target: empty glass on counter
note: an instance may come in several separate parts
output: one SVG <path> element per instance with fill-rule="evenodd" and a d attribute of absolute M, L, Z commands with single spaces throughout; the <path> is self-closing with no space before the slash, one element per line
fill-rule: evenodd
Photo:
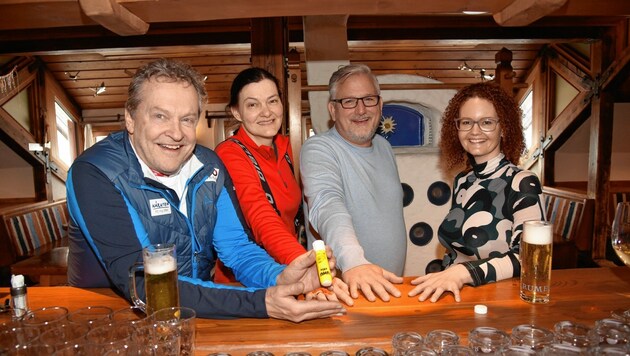
<path fill-rule="evenodd" d="M 151 315 L 151 322 L 155 327 L 157 331 L 161 335 L 177 335 L 180 340 L 180 347 L 179 354 L 184 356 L 193 354 L 194 352 L 196 330 L 195 325 L 196 313 L 193 309 L 184 307 L 173 307 L 169 308 L 164 308 L 157 311 Z"/>
<path fill-rule="evenodd" d="M 112 322 L 126 322 L 132 325 L 137 325 L 145 323 L 147 320 L 146 314 L 144 313 L 143 309 L 137 306 L 130 306 L 125 308 L 119 309 L 113 312 L 112 317 Z"/>
<path fill-rule="evenodd" d="M 492 327 L 477 327 L 470 331 L 468 338 L 470 348 L 478 354 L 495 355 L 500 355 L 502 351 L 510 345 L 510 337 L 504 332 Z"/>
<path fill-rule="evenodd" d="M 630 324 L 630 309 L 625 310 L 621 309 L 616 309 L 618 310 L 613 310 L 611 313 L 611 318 L 619 320 L 627 324 Z"/>
<path fill-rule="evenodd" d="M 341 350 L 326 350 L 328 351 L 324 351 L 318 356 L 348 356 L 350 355 L 346 352 Z"/>
<path fill-rule="evenodd" d="M 438 354 L 442 352 L 445 346 L 454 345 L 459 345 L 459 336 L 455 333 L 453 331 L 441 329 L 437 329 L 429 332 L 426 336 L 424 342 L 425 346 L 433 350 Z"/>
<path fill-rule="evenodd" d="M 69 322 L 86 325 L 91 329 L 96 327 L 110 323 L 112 317 L 113 311 L 111 308 L 104 306 L 90 306 L 81 308 L 68 314 L 67 318 Z"/>
<path fill-rule="evenodd" d="M 86 339 L 89 344 L 95 345 L 97 350 L 100 352 L 106 351 L 123 347 L 131 342 L 131 338 L 135 331 L 133 327 L 125 323 L 108 323 L 110 324 L 101 325 L 94 328 L 89 331 L 86 336 Z"/>
<path fill-rule="evenodd" d="M 472 356 L 476 355 L 475 351 L 474 351 L 469 347 L 462 345 L 447 345 L 449 346 L 445 346 L 441 354 L 443 356 Z"/>
<path fill-rule="evenodd" d="M 355 354 L 355 356 L 388 356 L 388 354 L 385 350 L 378 348 L 369 346 L 359 349 Z"/>
<path fill-rule="evenodd" d="M 411 348 L 418 346 L 423 344 L 423 339 L 421 335 L 415 332 L 407 331 L 409 332 L 399 332 L 395 334 L 392 338 L 393 356 L 401 356 L 405 355 L 405 352 Z"/>
<path fill-rule="evenodd" d="M 31 310 L 22 318 L 21 322 L 24 327 L 38 328 L 39 333 L 42 333 L 64 323 L 68 314 L 68 309 L 60 306 L 50 306 L 52 307 L 47 307 Z"/>
<path fill-rule="evenodd" d="M 560 321 L 554 325 L 555 342 L 557 343 L 570 345 L 585 349 L 591 346 L 594 346 L 589 335 L 591 328 L 581 324 L 570 321 Z"/>
<path fill-rule="evenodd" d="M 85 337 L 89 330 L 88 324 L 67 323 L 48 330 L 41 334 L 36 343 L 53 346 L 56 351 L 64 348 L 68 345 L 80 344 L 85 342 Z"/>
<path fill-rule="evenodd" d="M 564 356 L 583 355 L 585 351 L 578 347 L 570 345 L 554 343 L 555 344 L 545 345 L 540 355 L 547 356 Z"/>
<path fill-rule="evenodd" d="M 505 356 L 524 356 L 535 355 L 538 353 L 535 351 L 528 346 L 516 345 L 511 345 L 504 349 L 502 355 Z"/>
<path fill-rule="evenodd" d="M 619 320 L 610 318 L 605 318 L 595 322 L 594 328 L 590 331 L 589 336 L 593 343 L 593 346 L 600 345 L 609 345 L 630 344 L 630 325 L 626 324 Z"/>
<path fill-rule="evenodd" d="M 554 341 L 554 333 L 550 330 L 533 325 L 524 324 L 513 327 L 511 335 L 511 345 L 517 345 L 526 346 L 534 350 L 542 350 L 545 345 L 552 344 Z"/>

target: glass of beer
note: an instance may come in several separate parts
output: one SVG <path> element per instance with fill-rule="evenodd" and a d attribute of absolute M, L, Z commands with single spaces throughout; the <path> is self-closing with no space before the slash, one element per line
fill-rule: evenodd
<path fill-rule="evenodd" d="M 175 245 L 171 244 L 154 244 L 143 249 L 143 264 L 137 263 L 131 267 L 129 272 L 130 282 L 130 293 L 133 303 L 144 310 L 148 316 L 158 310 L 171 307 L 179 307 L 178 278 Z M 135 278 L 137 270 L 144 270 L 144 279 L 146 303 L 141 300 L 138 296 L 136 288 Z"/>
<path fill-rule="evenodd" d="M 531 303 L 548 303 L 550 295 L 552 257 L 553 233 L 553 223 L 542 221 L 526 221 L 524 224 L 520 247 L 521 272 L 520 283 L 520 296 L 522 300 Z"/>

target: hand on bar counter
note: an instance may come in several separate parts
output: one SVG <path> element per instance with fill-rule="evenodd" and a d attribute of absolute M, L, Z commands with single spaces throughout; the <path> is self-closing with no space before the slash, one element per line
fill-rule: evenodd
<path fill-rule="evenodd" d="M 418 300 L 422 302 L 431 296 L 430 302 L 436 302 L 445 291 L 452 292 L 456 301 L 460 303 L 460 290 L 464 284 L 473 282 L 468 271 L 465 266 L 461 264 L 457 264 L 448 268 L 444 271 L 428 274 L 414 279 L 411 283 L 417 286 L 407 294 L 411 297 L 419 295 Z"/>
<path fill-rule="evenodd" d="M 396 275 L 374 264 L 365 264 L 354 267 L 343 273 L 343 279 L 348 283 L 350 290 L 350 295 L 355 299 L 359 297 L 359 289 L 363 293 L 367 300 L 372 302 L 376 301 L 376 296 L 386 302 L 390 300 L 390 294 L 396 297 L 400 297 L 401 293 L 393 284 L 399 284 L 403 282 L 403 278 Z"/>

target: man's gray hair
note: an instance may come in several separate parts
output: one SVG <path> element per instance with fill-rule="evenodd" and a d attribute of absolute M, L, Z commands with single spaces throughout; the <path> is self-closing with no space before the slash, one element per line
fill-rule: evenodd
<path fill-rule="evenodd" d="M 146 64 L 143 67 L 139 68 L 133 77 L 128 88 L 128 97 L 125 109 L 133 116 L 142 98 L 141 93 L 143 84 L 150 80 L 154 80 L 173 83 L 178 82 L 184 82 L 192 85 L 197 93 L 199 106 L 198 115 L 200 115 L 207 98 L 207 94 L 204 83 L 204 80 L 201 74 L 191 66 L 185 63 L 169 59 L 162 58 Z"/>
<path fill-rule="evenodd" d="M 330 99 L 340 99 L 336 97 L 337 87 L 349 77 L 356 74 L 365 74 L 372 80 L 378 95 L 380 95 L 380 87 L 378 81 L 376 77 L 368 66 L 363 64 L 350 64 L 342 67 L 333 73 L 329 81 L 329 89 Z"/>

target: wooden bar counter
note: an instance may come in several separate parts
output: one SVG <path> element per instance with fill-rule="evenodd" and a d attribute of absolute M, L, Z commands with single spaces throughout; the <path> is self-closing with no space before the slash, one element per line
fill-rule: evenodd
<path fill-rule="evenodd" d="M 512 327 L 521 324 L 533 324 L 551 329 L 556 322 L 563 320 L 571 320 L 592 326 L 596 320 L 608 317 L 613 309 L 630 309 L 630 269 L 626 267 L 554 270 L 552 274 L 551 302 L 544 305 L 532 305 L 519 300 L 518 279 L 511 279 L 479 287 L 466 287 L 462 290 L 460 303 L 455 302 L 451 294 L 444 295 L 437 303 L 421 302 L 406 296 L 411 287 L 407 278 L 405 284 L 400 286 L 403 296 L 386 303 L 380 301 L 371 303 L 360 297 L 344 316 L 296 323 L 271 319 L 235 319 L 229 320 L 197 319 L 196 355 L 206 355 L 213 352 L 226 352 L 236 356 L 259 350 L 271 351 L 278 356 L 293 351 L 306 351 L 314 355 L 326 350 L 343 350 L 352 355 L 359 349 L 366 346 L 372 346 L 391 351 L 391 338 L 397 331 L 416 331 L 423 335 L 434 329 L 449 329 L 459 334 L 463 344 L 467 344 L 467 333 L 476 326 L 492 326 L 510 333 Z M 33 287 L 28 289 L 30 308 L 36 308 L 53 305 L 62 305 L 72 310 L 91 305 L 107 305 L 114 309 L 125 307 L 127 302 L 108 289 L 83 289 L 68 287 Z M 488 308 L 487 315 L 476 315 L 473 310 L 475 304 L 485 304 Z M 0 289 L 1 300 L 8 298 L 8 289 Z"/>

